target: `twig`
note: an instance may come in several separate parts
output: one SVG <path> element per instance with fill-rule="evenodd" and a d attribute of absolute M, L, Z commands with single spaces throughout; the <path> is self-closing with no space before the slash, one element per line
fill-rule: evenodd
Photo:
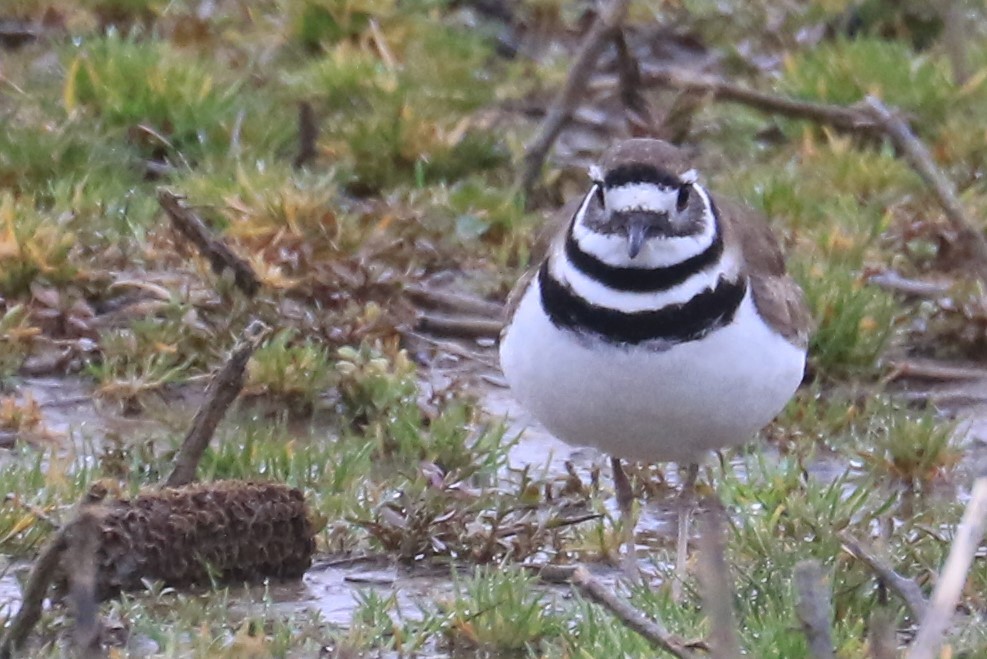
<path fill-rule="evenodd" d="M 316 146 L 319 132 L 312 105 L 307 101 L 301 101 L 298 105 L 299 150 L 292 164 L 295 169 L 300 169 L 317 155 L 317 150 Z"/>
<path fill-rule="evenodd" d="M 201 255 L 209 261 L 214 272 L 220 275 L 227 267 L 233 271 L 235 284 L 250 298 L 260 289 L 260 281 L 248 262 L 238 255 L 223 241 L 214 237 L 201 218 L 185 204 L 184 199 L 164 188 L 158 188 L 157 199 L 175 227 L 183 236 L 197 247 Z"/>
<path fill-rule="evenodd" d="M 617 53 L 617 63 L 620 97 L 633 135 L 641 137 L 653 137 L 656 133 L 654 123 L 649 110 L 648 104 L 642 93 L 640 66 L 628 47 L 623 30 L 618 28 L 614 35 L 614 42 Z"/>
<path fill-rule="evenodd" d="M 542 530 L 556 530 L 594 520 L 601 518 L 603 515 L 599 513 L 586 513 L 568 518 L 553 518 L 549 520 L 542 526 Z M 493 536 L 497 538 L 504 538 L 511 537 L 532 529 L 532 524 L 528 523 L 519 523 L 512 526 L 498 529 Z"/>
<path fill-rule="evenodd" d="M 258 321 L 253 321 L 244 331 L 227 361 L 213 379 L 206 392 L 206 399 L 195 415 L 192 425 L 184 440 L 175 460 L 175 466 L 165 484 L 168 487 L 179 487 L 195 480 L 195 474 L 199 461 L 217 426 L 230 405 L 243 388 L 245 368 L 249 359 L 267 333 L 267 327 Z"/>
<path fill-rule="evenodd" d="M 663 650 L 679 658 L 692 659 L 697 656 L 687 648 L 681 640 L 670 634 L 660 622 L 648 618 L 626 601 L 619 597 L 594 578 L 585 568 L 580 566 L 573 572 L 571 581 L 583 595 L 592 601 L 606 608 L 628 627 L 640 635 L 656 649 Z"/>
<path fill-rule="evenodd" d="M 868 633 L 867 637 L 869 648 L 869 655 L 871 659 L 894 659 L 897 655 L 897 646 L 895 638 L 894 619 L 886 606 L 879 606 L 872 614 L 868 623 Z"/>
<path fill-rule="evenodd" d="M 30 22 L 20 20 L 8 19 L 6 20 L 0 20 L 0 47 L 8 48 L 12 49 L 17 48 L 27 43 L 38 39 L 42 34 L 42 30 L 34 25 Z"/>
<path fill-rule="evenodd" d="M 938 298 L 949 292 L 951 285 L 938 282 L 930 282 L 906 278 L 891 270 L 869 276 L 867 282 L 889 291 L 917 298 Z"/>
<path fill-rule="evenodd" d="M 939 362 L 933 360 L 911 359 L 909 360 L 895 361 L 890 363 L 891 372 L 883 381 L 888 382 L 901 379 L 917 379 L 941 381 L 955 381 L 983 379 L 987 378 L 987 369 Z"/>
<path fill-rule="evenodd" d="M 712 659 L 732 659 L 741 656 L 740 646 L 733 607 L 733 589 L 729 582 L 729 567 L 726 560 L 725 512 L 719 502 L 715 502 L 704 516 L 702 534 L 699 541 L 699 578 L 702 591 L 703 609 L 710 620 L 711 632 L 710 639 Z"/>
<path fill-rule="evenodd" d="M 647 85 L 660 85 L 682 90 L 707 94 L 716 99 L 739 103 L 764 112 L 800 119 L 806 119 L 825 124 L 847 131 L 871 133 L 878 132 L 879 128 L 869 115 L 855 108 L 800 100 L 763 92 L 730 82 L 713 75 L 694 72 L 683 67 L 645 67 L 642 73 L 642 84 Z"/>
<path fill-rule="evenodd" d="M 987 240 L 966 215 L 958 198 L 953 184 L 935 163 L 924 144 L 915 136 L 902 118 L 891 111 L 876 97 L 868 96 L 865 101 L 865 105 L 869 112 L 880 124 L 886 133 L 927 185 L 931 188 L 943 209 L 948 220 L 957 236 L 957 243 L 967 248 L 975 270 L 982 281 L 987 281 Z"/>
<path fill-rule="evenodd" d="M 8 625 L 5 633 L 0 641 L 0 659 L 9 659 L 22 648 L 28 636 L 40 617 L 44 599 L 64 551 L 68 545 L 68 538 L 75 524 L 74 520 L 65 525 L 51 537 L 38 556 L 32 568 L 23 592 L 20 608 Z"/>
<path fill-rule="evenodd" d="M 943 23 L 943 33 L 941 37 L 941 41 L 951 65 L 953 84 L 957 87 L 963 87 L 970 77 L 970 71 L 968 55 L 969 42 L 966 26 L 968 18 L 965 14 L 965 0 L 948 0 L 939 4 L 939 9 Z"/>
<path fill-rule="evenodd" d="M 440 291 L 416 285 L 409 285 L 404 288 L 405 294 L 413 301 L 428 308 L 447 310 L 499 319 L 503 313 L 503 305 L 467 295 L 444 291 Z"/>
<path fill-rule="evenodd" d="M 794 578 L 797 599 L 796 604 L 796 611 L 807 639 L 811 656 L 815 659 L 835 659 L 835 655 L 831 633 L 831 625 L 832 607 L 829 588 L 821 564 L 814 560 L 804 560 L 795 565 Z"/>
<path fill-rule="evenodd" d="M 608 4 L 599 11 L 592 25 L 584 38 L 570 70 L 566 82 L 554 100 L 541 124 L 535 137 L 526 147 L 519 184 L 520 189 L 527 193 L 532 190 L 548 153 L 562 128 L 571 115 L 602 50 L 621 23 L 626 13 L 630 0 L 611 0 Z"/>
<path fill-rule="evenodd" d="M 984 533 L 987 522 L 987 474 L 975 479 L 970 499 L 956 532 L 950 551 L 935 588 L 927 614 L 923 619 L 917 634 L 907 655 L 909 659 L 932 659 L 938 656 L 938 649 L 957 605 L 973 559 Z"/>
<path fill-rule="evenodd" d="M 858 559 L 862 561 L 890 588 L 901 597 L 915 620 L 920 621 L 925 617 L 927 603 L 918 584 L 898 573 L 892 568 L 874 552 L 848 533 L 844 531 L 838 535 L 843 547 Z"/>
<path fill-rule="evenodd" d="M 468 317 L 457 317 L 439 314 L 421 313 L 417 325 L 417 329 L 444 336 L 449 336 L 463 338 L 497 338 L 503 326 L 502 321 L 484 318 Z"/>
<path fill-rule="evenodd" d="M 73 641 L 77 656 L 88 658 L 103 656 L 100 640 L 100 626 L 98 614 L 98 601 L 96 587 L 96 555 L 101 538 L 101 533 L 98 517 L 84 506 L 69 534 L 66 551 L 63 557 L 63 568 L 68 575 L 70 583 L 69 597 L 74 617 Z"/>

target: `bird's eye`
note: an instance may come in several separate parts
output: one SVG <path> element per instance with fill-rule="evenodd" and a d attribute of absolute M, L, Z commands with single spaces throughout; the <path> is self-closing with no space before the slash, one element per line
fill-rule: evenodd
<path fill-rule="evenodd" d="M 679 188 L 677 198 L 676 205 L 677 211 L 681 213 L 687 208 L 689 200 L 691 185 L 685 184 Z"/>
<path fill-rule="evenodd" d="M 596 199 L 600 206 L 605 208 L 605 197 L 604 193 L 603 186 L 599 184 L 595 184 L 595 193 Z"/>

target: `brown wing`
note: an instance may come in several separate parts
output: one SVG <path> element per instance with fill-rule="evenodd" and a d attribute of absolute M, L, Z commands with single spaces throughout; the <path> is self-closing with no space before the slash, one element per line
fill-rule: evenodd
<path fill-rule="evenodd" d="M 725 200 L 717 203 L 726 243 L 738 244 L 743 255 L 755 305 L 762 319 L 796 346 L 807 347 L 812 326 L 812 319 L 801 289 L 795 281 L 787 274 L 784 257 L 767 221 L 761 214 L 736 202 Z"/>

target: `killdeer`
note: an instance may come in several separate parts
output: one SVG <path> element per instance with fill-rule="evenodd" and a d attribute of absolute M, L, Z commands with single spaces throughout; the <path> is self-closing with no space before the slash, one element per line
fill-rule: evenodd
<path fill-rule="evenodd" d="M 500 360 L 505 377 L 518 401 L 555 436 L 571 444 L 595 447 L 610 455 L 627 540 L 633 540 L 630 486 L 621 466 L 621 459 L 690 464 L 688 488 L 694 481 L 698 462 L 707 451 L 746 442 L 781 410 L 802 381 L 810 321 L 800 288 L 786 273 L 782 254 L 764 218 L 749 209 L 713 199 L 677 147 L 654 139 L 632 139 L 615 144 L 591 170 L 589 189 L 551 245 L 544 260 L 518 283 L 509 299 L 507 321 L 500 337 Z M 684 563 L 685 521 L 680 518 L 679 562 Z"/>

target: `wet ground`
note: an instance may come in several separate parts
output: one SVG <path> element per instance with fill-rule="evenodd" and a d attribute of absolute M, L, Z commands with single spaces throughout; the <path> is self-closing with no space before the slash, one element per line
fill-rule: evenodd
<path fill-rule="evenodd" d="M 246 588 L 240 597 L 246 606 L 266 600 L 284 612 L 306 610 L 317 611 L 323 620 L 342 625 L 348 624 L 361 595 L 371 588 L 385 597 L 396 595 L 401 616 L 415 618 L 423 607 L 453 590 L 449 570 L 439 568 L 416 572 L 394 564 L 384 555 L 341 560 L 318 560 L 302 581 Z M 161 408 L 152 407 L 138 418 L 128 418 L 95 402 L 90 386 L 80 379 L 26 379 L 19 385 L 17 394 L 22 397 L 29 395 L 42 407 L 45 426 L 68 447 L 87 447 L 82 453 L 93 455 L 95 448 L 108 441 L 154 433 L 181 433 L 199 394 L 191 393 L 177 400 L 161 401 Z M 509 454 L 510 467 L 519 468 L 527 464 L 539 466 L 550 477 L 566 475 L 568 461 L 586 483 L 593 469 L 607 464 L 605 458 L 593 449 L 573 448 L 551 436 L 521 410 L 495 376 L 487 376 L 480 390 L 484 407 L 492 417 L 508 421 L 508 437 L 521 436 Z M 972 470 L 987 464 L 987 371 L 971 370 L 964 378 L 935 383 L 921 382 L 900 394 L 905 398 L 930 399 L 966 420 L 960 425 Z M 651 502 L 643 508 L 638 526 L 639 556 L 646 556 L 648 544 L 668 544 L 674 540 L 676 517 L 674 502 Z M 28 569 L 27 563 L 0 564 L 0 616 L 9 615 L 19 604 L 20 590 L 15 573 Z M 838 477 L 846 467 L 822 457 L 811 468 L 814 476 L 825 481 Z M 620 573 L 603 565 L 593 567 L 604 582 L 614 581 Z M 0 468 L 9 460 L 0 450 Z"/>

